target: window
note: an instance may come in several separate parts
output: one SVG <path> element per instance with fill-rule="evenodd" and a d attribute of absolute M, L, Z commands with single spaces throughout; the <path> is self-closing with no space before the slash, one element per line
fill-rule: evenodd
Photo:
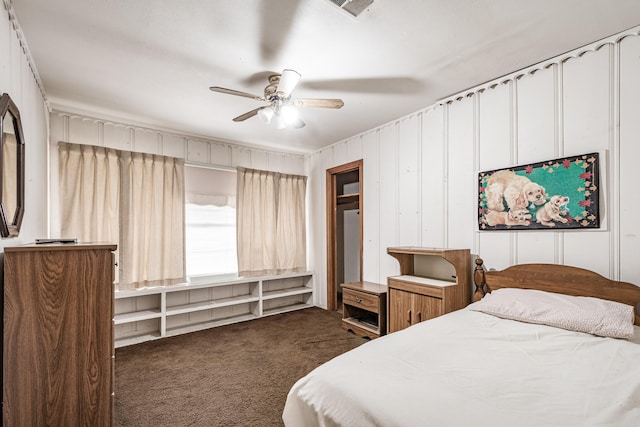
<path fill-rule="evenodd" d="M 236 171 L 216 169 L 191 165 L 185 165 L 185 240 L 186 272 L 188 276 L 233 274 L 237 273 L 236 224 Z"/>

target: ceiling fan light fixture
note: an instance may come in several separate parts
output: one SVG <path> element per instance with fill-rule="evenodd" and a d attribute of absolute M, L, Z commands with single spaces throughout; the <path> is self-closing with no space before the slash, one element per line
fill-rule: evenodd
<path fill-rule="evenodd" d="M 272 107 L 268 106 L 269 107 L 264 107 L 259 110 L 257 114 L 260 120 L 269 125 L 274 115 L 274 111 Z"/>
<path fill-rule="evenodd" d="M 275 114 L 274 118 L 274 122 L 277 130 L 285 129 L 287 126 L 287 124 L 285 120 L 282 115 L 283 114 Z"/>
<path fill-rule="evenodd" d="M 299 113 L 298 109 L 291 105 L 283 105 L 280 110 L 280 114 L 282 118 L 286 125 L 291 125 L 297 122 L 299 118 Z"/>
<path fill-rule="evenodd" d="M 302 76 L 294 70 L 288 69 L 284 69 L 280 77 L 279 83 L 276 92 L 284 98 L 288 98 Z"/>
<path fill-rule="evenodd" d="M 305 127 L 305 123 L 300 119 L 298 107 L 311 107 L 318 108 L 339 109 L 344 106 L 344 102 L 340 99 L 300 98 L 292 98 L 291 93 L 299 82 L 301 75 L 293 69 L 284 69 L 281 74 L 270 75 L 268 79 L 269 84 L 264 88 L 264 96 L 259 96 L 244 92 L 217 86 L 210 87 L 210 91 L 231 95 L 251 98 L 255 100 L 269 103 L 269 105 L 255 108 L 234 118 L 233 122 L 242 122 L 257 115 L 261 121 L 269 125 L 273 123 L 277 129 L 283 129 L 287 127 L 298 129 Z"/>

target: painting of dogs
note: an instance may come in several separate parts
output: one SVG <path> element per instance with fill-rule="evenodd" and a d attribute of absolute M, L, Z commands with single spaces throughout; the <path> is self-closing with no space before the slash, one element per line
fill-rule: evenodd
<path fill-rule="evenodd" d="M 537 210 L 536 215 L 536 222 L 549 227 L 555 227 L 556 225 L 555 221 L 567 224 L 568 220 L 563 216 L 568 213 L 567 206 L 569 202 L 569 197 L 558 195 L 553 195 L 550 200 Z"/>
<path fill-rule="evenodd" d="M 506 230 L 513 232 L 527 230 L 555 230 L 599 228 L 601 219 L 600 210 L 600 157 L 598 152 L 578 155 L 478 172 L 477 215 L 479 231 Z"/>
<path fill-rule="evenodd" d="M 544 187 L 532 181 L 525 176 L 518 175 L 511 170 L 502 170 L 494 172 L 488 179 L 486 190 L 486 201 L 488 210 L 493 211 L 505 211 L 504 203 L 506 203 L 507 210 L 524 209 L 531 205 L 543 205 L 547 200 L 547 195 Z"/>
<path fill-rule="evenodd" d="M 484 215 L 484 219 L 487 225 L 492 226 L 500 225 L 500 224 L 508 226 L 529 226 L 532 215 L 528 213 L 528 210 L 524 209 L 517 209 L 513 210 L 500 212 L 496 211 L 490 211 Z"/>

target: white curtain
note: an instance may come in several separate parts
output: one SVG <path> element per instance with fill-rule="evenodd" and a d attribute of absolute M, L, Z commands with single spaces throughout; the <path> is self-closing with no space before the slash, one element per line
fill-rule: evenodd
<path fill-rule="evenodd" d="M 290 175 L 281 175 L 279 180 L 276 240 L 278 263 L 280 269 L 294 270 L 299 271 L 306 270 L 306 240 L 305 209 L 306 177 Z"/>
<path fill-rule="evenodd" d="M 119 156 L 117 151 L 109 148 L 66 143 L 58 143 L 61 220 L 61 238 L 76 238 L 80 241 L 89 242 L 117 242 L 119 235 L 119 201 L 120 185 Z"/>
<path fill-rule="evenodd" d="M 87 241 L 102 241 L 117 242 L 119 249 L 120 283 L 130 283 L 183 277 L 185 273 L 184 266 L 184 164 L 182 160 L 168 157 L 122 151 L 101 147 L 67 143 L 59 143 L 59 171 L 61 206 L 61 236 Z"/>
<path fill-rule="evenodd" d="M 237 222 L 238 268 L 240 276 L 275 274 L 290 271 L 302 271 L 306 269 L 305 206 L 306 177 L 302 176 L 288 175 L 272 172 L 238 168 L 237 209 Z"/>
<path fill-rule="evenodd" d="M 184 162 L 180 159 L 156 155 L 122 151 L 121 156 L 122 201 L 121 218 L 122 233 L 120 237 L 121 257 L 121 282 L 128 283 L 184 277 L 185 273 L 184 246 Z"/>

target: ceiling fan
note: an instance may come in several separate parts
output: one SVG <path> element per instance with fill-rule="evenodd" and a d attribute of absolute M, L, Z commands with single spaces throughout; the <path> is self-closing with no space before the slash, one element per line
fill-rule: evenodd
<path fill-rule="evenodd" d="M 306 125 L 298 116 L 297 107 L 329 108 L 336 109 L 343 108 L 344 102 L 340 99 L 293 98 L 291 98 L 291 94 L 301 77 L 299 73 L 290 69 L 284 69 L 281 74 L 273 74 L 268 77 L 269 84 L 265 87 L 263 97 L 244 92 L 215 86 L 210 87 L 210 91 L 250 98 L 258 101 L 267 102 L 268 105 L 259 107 L 235 117 L 233 121 L 240 122 L 257 115 L 263 121 L 268 124 L 274 121 L 278 130 L 287 127 L 301 128 Z"/>

